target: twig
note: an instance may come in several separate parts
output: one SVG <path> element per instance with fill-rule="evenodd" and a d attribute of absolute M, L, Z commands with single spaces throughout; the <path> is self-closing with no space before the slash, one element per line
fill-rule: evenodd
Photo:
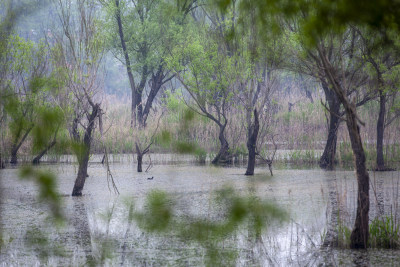
<path fill-rule="evenodd" d="M 147 172 L 153 167 L 153 166 L 150 154 L 147 156 L 149 156 L 150 162 L 146 170 L 144 171 Z"/>

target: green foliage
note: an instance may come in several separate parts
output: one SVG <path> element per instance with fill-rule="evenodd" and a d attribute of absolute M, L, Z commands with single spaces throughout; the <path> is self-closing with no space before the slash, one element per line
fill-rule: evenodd
<path fill-rule="evenodd" d="M 28 230 L 25 235 L 25 244 L 29 247 L 33 248 L 37 255 L 38 255 L 42 262 L 46 262 L 49 258 L 49 257 L 54 256 L 65 257 L 66 253 L 64 249 L 61 244 L 53 242 L 48 238 L 48 234 L 43 232 L 40 228 L 35 227 Z"/>
<path fill-rule="evenodd" d="M 309 46 L 315 45 L 322 36 L 334 32 L 338 33 L 342 31 L 351 24 L 369 28 L 388 37 L 386 33 L 390 30 L 399 31 L 400 27 L 400 7 L 396 1 L 376 0 L 366 2 L 361 0 L 350 1 L 346 0 L 333 1 L 329 0 L 310 1 L 306 0 L 274 0 L 270 1 L 258 0 L 252 1 L 239 1 L 239 8 L 241 11 L 241 17 L 245 17 L 254 12 L 256 14 L 255 19 L 255 23 L 262 25 L 261 29 L 269 28 L 280 29 L 282 24 L 279 22 L 283 18 L 290 19 L 300 15 L 304 20 L 299 26 L 301 34 L 305 37 Z M 230 0 L 217 0 L 216 4 L 222 12 L 227 12 L 234 1 Z M 280 32 L 275 29 L 274 33 Z"/>
<path fill-rule="evenodd" d="M 71 146 L 72 150 L 77 157 L 77 159 L 79 163 L 80 164 L 83 159 L 83 157 L 86 153 L 89 148 L 82 142 L 71 142 Z"/>
<path fill-rule="evenodd" d="M 151 191 L 147 196 L 145 208 L 144 212 L 141 213 L 139 212 L 135 214 L 135 218 L 139 226 L 144 229 L 151 232 L 160 232 L 166 230 L 170 225 L 172 219 L 173 213 L 173 202 L 165 192 L 159 191 Z"/>
<path fill-rule="evenodd" d="M 400 239 L 400 227 L 394 217 L 392 215 L 388 216 L 385 216 L 381 218 L 376 218 L 370 223 L 369 228 L 370 237 L 369 238 L 369 247 L 378 248 L 398 248 Z"/>
<path fill-rule="evenodd" d="M 173 234 L 185 241 L 195 242 L 205 248 L 206 254 L 205 262 L 209 266 L 213 266 L 228 262 L 234 263 L 236 256 L 235 251 L 225 249 L 220 246 L 226 240 L 231 237 L 243 227 L 245 227 L 252 233 L 251 236 L 259 237 L 264 229 L 270 224 L 275 221 L 281 221 L 287 219 L 287 214 L 275 205 L 271 203 L 261 200 L 257 197 L 252 195 L 246 196 L 241 196 L 231 188 L 226 188 L 216 192 L 215 202 L 217 207 L 221 209 L 222 219 L 214 220 L 205 218 L 185 217 L 175 215 L 173 211 L 174 207 L 174 200 L 164 192 L 158 191 L 153 191 L 148 195 L 144 211 L 135 213 L 134 217 L 140 227 L 150 232 L 165 233 L 166 235 Z"/>
<path fill-rule="evenodd" d="M 319 159 L 317 153 L 316 154 L 315 150 L 292 150 L 294 151 L 290 151 L 287 156 L 287 161 L 289 162 L 298 164 L 299 163 L 313 164 L 317 163 Z"/>
<path fill-rule="evenodd" d="M 50 139 L 51 141 L 55 133 L 56 135 L 58 130 L 63 124 L 63 120 L 64 118 L 62 110 L 58 107 L 41 107 L 38 111 L 38 113 L 34 129 L 33 128 L 32 135 L 35 141 L 33 144 L 33 150 L 39 151 L 45 148 L 48 144 Z"/>
<path fill-rule="evenodd" d="M 351 229 L 345 225 L 344 224 L 343 222 L 339 221 L 338 224 L 337 229 L 338 247 L 343 248 L 349 248 L 350 244 Z"/>

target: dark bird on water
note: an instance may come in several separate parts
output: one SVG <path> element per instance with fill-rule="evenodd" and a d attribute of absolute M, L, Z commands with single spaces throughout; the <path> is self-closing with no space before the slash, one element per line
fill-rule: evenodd
<path fill-rule="evenodd" d="M 155 177 L 151 176 L 153 177 L 148 177 L 147 180 L 151 180 Z"/>

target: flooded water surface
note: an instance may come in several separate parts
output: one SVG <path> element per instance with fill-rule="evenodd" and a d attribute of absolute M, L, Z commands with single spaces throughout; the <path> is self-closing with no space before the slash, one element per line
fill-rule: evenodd
<path fill-rule="evenodd" d="M 2 196 L 1 213 L 1 225 L 3 237 L 0 266 L 79 266 L 91 264 L 117 266 L 201 266 L 207 264 L 207 248 L 191 240 L 186 240 L 171 233 L 149 233 L 139 228 L 135 221 L 129 219 L 129 206 L 134 205 L 135 212 L 142 210 L 147 194 L 155 189 L 167 192 L 175 203 L 175 214 L 184 218 L 219 218 L 218 205 L 214 200 L 216 190 L 229 186 L 241 195 L 253 194 L 274 204 L 289 214 L 287 220 L 271 223 L 259 237 L 254 237 L 246 226 L 241 227 L 222 242 L 218 242 L 219 250 L 235 256 L 227 257 L 226 265 L 247 266 L 331 266 L 339 265 L 352 266 L 400 266 L 400 254 L 398 250 L 377 250 L 356 251 L 332 248 L 338 241 L 337 233 L 340 225 L 351 227 L 355 216 L 357 182 L 353 171 L 291 170 L 275 170 L 271 178 L 268 168 L 257 168 L 254 177 L 244 176 L 245 168 L 231 167 L 196 166 L 178 157 L 173 163 L 153 158 L 153 167 L 147 172 L 137 174 L 135 165 L 128 160 L 115 160 L 110 167 L 120 194 L 116 195 L 110 190 L 105 169 L 101 164 L 92 163 L 89 167 L 87 179 L 82 197 L 70 197 L 78 166 L 74 163 L 46 165 L 38 167 L 56 173 L 58 190 L 61 196 L 66 222 L 63 226 L 56 226 L 49 216 L 49 206 L 38 201 L 38 189 L 33 182 L 19 180 L 17 169 L 0 170 Z M 371 173 L 371 205 L 370 218 L 392 214 L 398 214 L 399 172 Z"/>

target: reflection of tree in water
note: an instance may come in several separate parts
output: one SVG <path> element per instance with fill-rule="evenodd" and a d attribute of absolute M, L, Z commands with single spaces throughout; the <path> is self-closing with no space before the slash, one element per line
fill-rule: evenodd
<path fill-rule="evenodd" d="M 338 245 L 337 226 L 339 218 L 338 194 L 337 189 L 337 182 L 336 175 L 333 173 L 334 177 L 329 179 L 328 184 L 328 198 L 327 217 L 328 215 L 327 224 L 327 229 L 325 237 L 323 241 L 323 247 L 337 247 Z"/>
<path fill-rule="evenodd" d="M 328 186 L 328 196 L 327 219 L 327 228 L 324 240 L 322 240 L 322 247 L 336 247 L 340 246 L 339 241 L 339 237 L 340 239 L 344 238 L 344 231 L 349 226 L 348 222 L 353 220 L 353 215 L 355 212 L 355 206 L 351 204 L 357 202 L 354 200 L 352 195 L 354 190 L 351 190 L 347 182 L 346 177 L 344 177 L 344 185 L 342 185 L 342 180 L 337 179 L 336 175 L 333 171 L 331 179 L 330 177 L 327 184 Z M 348 197 L 348 190 L 350 194 Z"/>
<path fill-rule="evenodd" d="M 78 248 L 82 249 L 85 255 L 86 263 L 90 263 L 93 262 L 92 250 L 91 235 L 89 224 L 87 211 L 85 205 L 85 198 L 81 197 L 82 198 L 73 198 L 73 207 L 72 214 L 69 220 L 74 229 L 72 236 L 72 238 Z M 76 251 L 77 248 L 73 249 Z"/>
<path fill-rule="evenodd" d="M 380 217 L 384 216 L 385 212 L 385 198 L 384 185 L 384 181 L 382 176 L 376 177 L 374 172 L 373 176 L 374 175 L 373 179 L 371 179 L 372 196 L 371 201 L 371 211 L 370 218 L 372 219 L 375 217 Z"/>

